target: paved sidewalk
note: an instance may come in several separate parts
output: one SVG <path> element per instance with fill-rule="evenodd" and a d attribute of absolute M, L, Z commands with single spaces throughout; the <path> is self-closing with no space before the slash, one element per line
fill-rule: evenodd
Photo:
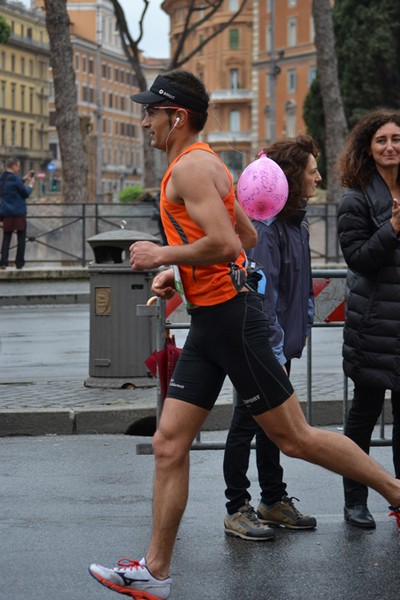
<path fill-rule="evenodd" d="M 150 379 L 135 389 L 109 389 L 84 387 L 85 377 L 31 377 L 27 380 L 21 378 L 10 380 L 5 372 L 0 372 L 0 436 L 22 435 L 102 433 L 124 433 L 134 425 L 140 435 L 140 421 L 145 418 L 143 426 L 148 427 L 148 417 L 154 417 L 156 412 L 156 394 L 155 381 Z M 10 270 L 0 272 L 0 310 L 3 305 L 7 319 L 7 306 L 22 305 L 89 302 L 89 280 L 85 269 L 27 269 L 22 271 Z M 322 426 L 340 424 L 342 420 L 343 402 L 343 376 L 341 370 L 332 371 L 329 365 L 320 371 L 313 370 L 313 378 L 311 414 L 313 424 Z M 223 430 L 228 428 L 232 411 L 233 388 L 227 380 L 215 407 L 205 425 L 206 430 Z M 304 410 L 308 415 L 311 410 L 306 408 L 307 394 L 306 360 L 293 361 L 291 378 Z"/>

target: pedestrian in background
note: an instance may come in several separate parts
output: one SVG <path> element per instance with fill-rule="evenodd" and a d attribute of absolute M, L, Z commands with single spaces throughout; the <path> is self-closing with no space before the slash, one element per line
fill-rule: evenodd
<path fill-rule="evenodd" d="M 345 188 L 339 212 L 339 240 L 345 260 L 350 270 L 348 275 L 347 308 L 344 332 L 343 359 L 344 373 L 354 381 L 354 396 L 345 427 L 345 434 L 369 454 L 371 436 L 383 406 L 386 390 L 391 390 L 393 418 L 393 460 L 396 478 L 400 478 L 400 206 L 400 110 L 382 109 L 368 114 L 361 119 L 351 132 L 339 161 L 340 181 Z M 363 528 L 375 528 L 375 522 L 367 507 L 368 487 L 345 477 L 344 482 L 345 505 L 344 510 L 345 521 L 351 525 Z"/>
<path fill-rule="evenodd" d="M 17 269 L 22 269 L 25 263 L 26 216 L 27 212 L 26 200 L 32 192 L 34 181 L 34 175 L 33 170 L 22 179 L 19 175 L 20 169 L 20 160 L 14 156 L 6 162 L 6 169 L 0 177 L 0 195 L 1 199 L 0 216 L 3 220 L 3 238 L 1 252 L 0 268 L 4 269 L 8 266 L 9 258 L 9 251 L 12 235 L 15 231 L 17 235 L 17 248 L 15 262 Z"/>
<path fill-rule="evenodd" d="M 306 215 L 308 199 L 315 195 L 316 186 L 321 180 L 317 165 L 318 148 L 312 138 L 303 135 L 296 138 L 279 140 L 263 150 L 266 155 L 281 167 L 287 178 L 289 190 L 288 200 L 280 213 L 268 221 L 252 221 L 258 233 L 258 244 L 248 252 L 249 258 L 262 265 L 266 282 L 265 286 L 264 309 L 269 320 L 270 342 L 276 357 L 289 376 L 292 358 L 300 358 L 313 322 L 314 308 L 309 240 L 309 227 Z M 273 530 L 259 525 L 265 524 L 299 530 L 316 528 L 316 519 L 299 512 L 288 495 L 281 465 L 279 448 L 271 441 L 256 422 L 242 401 L 238 397 L 226 442 L 223 467 L 226 486 L 225 494 L 228 500 L 226 507 L 228 513 L 224 520 L 225 533 L 248 540 L 262 541 L 274 538 Z M 250 482 L 246 474 L 248 469 L 251 445 L 254 435 L 256 440 L 256 461 L 261 494 L 261 500 L 256 513 L 251 505 Z"/>

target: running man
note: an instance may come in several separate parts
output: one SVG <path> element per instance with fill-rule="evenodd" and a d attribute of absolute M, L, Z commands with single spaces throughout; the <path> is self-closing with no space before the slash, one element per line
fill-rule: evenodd
<path fill-rule="evenodd" d="M 153 439 L 155 462 L 152 538 L 146 556 L 139 561 L 122 559 L 114 569 L 95 564 L 89 567 L 90 572 L 102 585 L 138 600 L 166 600 L 171 592 L 170 564 L 179 525 L 187 502 L 189 474 L 189 454 L 192 443 L 213 406 L 227 374 L 257 422 L 271 439 L 286 455 L 306 460 L 363 483 L 376 490 L 394 507 L 400 507 L 400 480 L 396 480 L 349 439 L 340 434 L 313 428 L 306 421 L 290 382 L 271 350 L 268 338 L 268 327 L 261 296 L 247 289 L 244 249 L 256 243 L 255 231 L 235 200 L 232 178 L 226 166 L 207 144 L 199 142 L 199 133 L 206 123 L 209 98 L 202 82 L 189 72 L 176 70 L 156 78 L 150 90 L 131 96 L 134 101 L 145 105 L 142 126 L 150 135 L 152 146 L 165 152 L 169 165 L 161 185 L 161 215 L 169 246 L 159 246 L 150 242 L 136 242 L 131 247 L 130 263 L 134 271 L 172 265 L 155 276 L 151 290 L 161 298 L 169 298 L 177 288 L 184 297 L 192 320 L 188 336 L 170 384 L 158 428 Z"/>

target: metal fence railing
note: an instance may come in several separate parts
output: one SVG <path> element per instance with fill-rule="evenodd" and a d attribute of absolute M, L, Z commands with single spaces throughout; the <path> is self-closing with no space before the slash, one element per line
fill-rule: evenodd
<path fill-rule="evenodd" d="M 156 319 L 156 349 L 161 351 L 164 347 L 166 338 L 166 330 L 184 330 L 190 327 L 189 319 L 184 310 L 177 310 L 178 316 L 166 318 L 166 303 L 158 298 L 157 303 L 150 306 L 137 306 L 137 315 L 144 317 L 152 317 Z M 307 420 L 312 426 L 313 422 L 313 332 L 307 339 L 306 381 L 306 407 L 305 411 Z M 346 269 L 313 269 L 313 281 L 324 279 L 328 281 L 333 280 L 341 280 L 344 288 L 346 273 Z M 385 415 L 383 409 L 379 423 L 379 436 L 371 439 L 371 446 L 390 446 L 393 441 L 385 436 Z M 225 449 L 225 442 L 202 442 L 200 431 L 191 449 L 198 450 Z M 349 409 L 348 386 L 348 381 L 343 373 L 342 396 L 342 422 L 344 423 Z M 317 328 L 343 328 L 344 321 L 320 321 L 316 320 L 311 331 Z M 157 383 L 156 402 L 157 422 L 162 410 L 162 400 L 159 386 Z M 137 454 L 147 454 L 152 452 L 151 444 L 137 444 Z M 333 305 L 337 302 L 344 302 L 344 293 L 342 298 L 333 297 L 325 299 Z M 232 402 L 235 402 L 235 390 L 232 389 Z M 338 286 L 333 286 L 337 295 Z M 182 321 L 183 315 L 187 316 L 187 320 Z M 315 303 L 319 301 L 317 295 Z"/>
<path fill-rule="evenodd" d="M 76 204 L 28 202 L 27 238 L 25 258 L 27 265 L 73 265 L 86 266 L 92 259 L 91 249 L 87 242 L 88 238 L 98 233 L 119 228 L 123 220 L 125 228 L 148 233 L 161 239 L 159 212 L 156 202 L 149 201 L 137 204 L 112 203 L 108 204 Z M 307 213 L 310 226 L 311 254 L 313 262 L 341 262 L 341 256 L 336 233 L 337 205 L 317 204 L 310 204 Z M 15 248 L 15 240 L 12 239 L 10 259 Z M 336 243 L 331 243 L 332 238 Z"/>

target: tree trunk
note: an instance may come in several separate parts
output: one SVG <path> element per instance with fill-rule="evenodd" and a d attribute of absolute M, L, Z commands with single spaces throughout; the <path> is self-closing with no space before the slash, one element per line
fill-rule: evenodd
<path fill-rule="evenodd" d="M 337 235 L 336 210 L 331 204 L 339 204 L 342 192 L 336 168 L 337 159 L 342 149 L 347 132 L 347 126 L 339 84 L 332 15 L 330 0 L 314 0 L 312 9 L 315 27 L 315 43 L 317 50 L 317 66 L 325 119 L 325 145 L 327 164 L 327 247 L 327 260 L 337 259 L 338 250 Z"/>
<path fill-rule="evenodd" d="M 46 12 L 46 23 L 50 44 L 50 63 L 52 68 L 55 93 L 56 125 L 59 141 L 62 166 L 63 198 L 65 203 L 87 203 L 87 183 L 88 167 L 83 145 L 83 141 L 77 104 L 77 95 L 73 62 L 73 52 L 69 32 L 70 23 L 66 6 L 66 0 L 44 0 Z"/>

